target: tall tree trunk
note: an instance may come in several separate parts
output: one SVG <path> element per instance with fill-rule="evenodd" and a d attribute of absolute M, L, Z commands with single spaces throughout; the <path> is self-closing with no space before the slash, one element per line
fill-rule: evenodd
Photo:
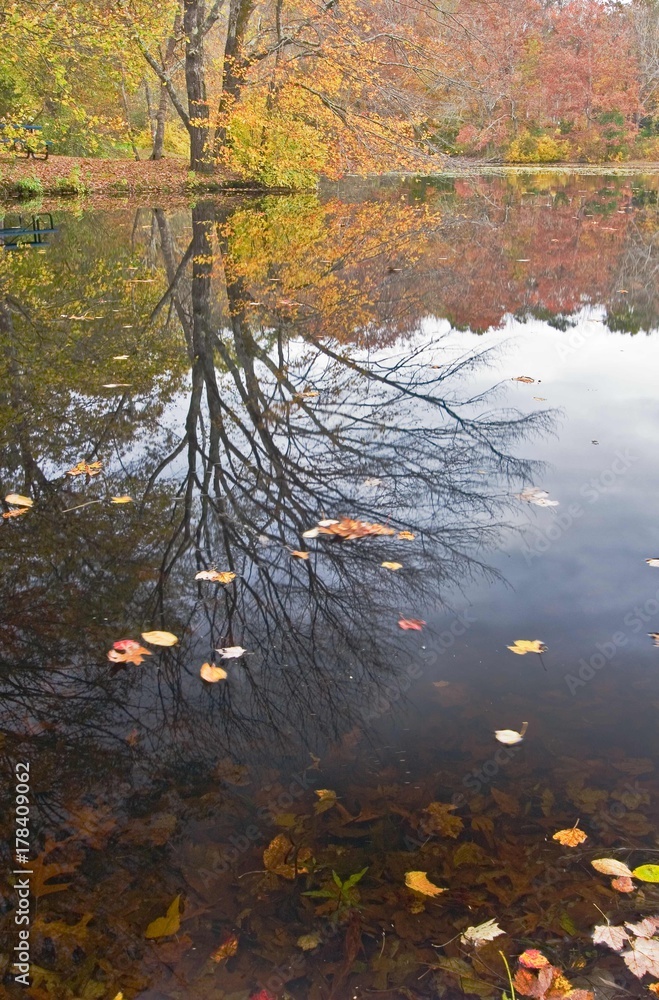
<path fill-rule="evenodd" d="M 227 136 L 227 125 L 226 118 L 238 100 L 244 83 L 247 62 L 244 51 L 245 39 L 249 23 L 255 4 L 255 0 L 230 0 L 227 36 L 225 45 L 223 71 L 222 90 L 219 107 L 219 124 L 216 131 L 214 147 L 215 156 L 218 157 L 226 144 Z"/>
<path fill-rule="evenodd" d="M 153 148 L 151 156 L 151 160 L 158 160 L 164 157 L 165 128 L 169 93 L 167 85 L 161 78 L 158 107 L 155 117 L 155 126 L 153 138 Z M 168 73 L 174 60 L 177 41 L 176 37 L 181 29 L 180 16 L 178 14 L 174 23 L 173 33 L 168 39 L 163 62 L 163 71 Z"/>
<path fill-rule="evenodd" d="M 184 0 L 183 26 L 185 37 L 185 73 L 188 104 L 190 144 L 190 166 L 192 170 L 208 172 L 212 167 L 208 145 L 210 123 L 205 78 L 204 46 L 205 0 Z"/>

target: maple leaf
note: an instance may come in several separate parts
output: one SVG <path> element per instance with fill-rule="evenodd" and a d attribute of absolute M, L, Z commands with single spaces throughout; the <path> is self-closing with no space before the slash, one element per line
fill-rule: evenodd
<path fill-rule="evenodd" d="M 426 872 L 420 871 L 410 871 L 405 874 L 405 883 L 407 887 L 426 896 L 436 897 L 449 890 L 437 886 L 428 880 Z"/>
<path fill-rule="evenodd" d="M 150 651 L 139 644 L 131 640 L 124 640 L 114 644 L 114 648 L 107 652 L 107 656 L 110 661 L 114 663 L 132 663 L 139 666 L 143 661 L 144 656 L 152 655 Z"/>
<path fill-rule="evenodd" d="M 587 834 L 575 825 L 573 828 L 561 830 L 554 834 L 552 838 L 564 846 L 575 847 L 584 842 L 587 838 Z"/>
<path fill-rule="evenodd" d="M 453 838 L 457 838 L 462 830 L 464 825 L 460 817 L 451 815 L 452 811 L 458 807 L 449 803 L 433 802 L 423 811 L 429 814 L 428 820 L 424 820 L 423 826 L 427 832 Z"/>
<path fill-rule="evenodd" d="M 495 919 L 491 919 L 477 926 L 471 926 L 461 935 L 460 940 L 463 944 L 472 944 L 477 948 L 486 943 L 505 933 L 498 925 Z"/>
<path fill-rule="evenodd" d="M 540 969 L 550 964 L 549 962 L 545 957 L 538 949 L 528 949 L 521 954 L 518 960 L 520 964 L 529 969 Z"/>
<path fill-rule="evenodd" d="M 648 973 L 655 977 L 659 976 L 659 941 L 645 938 L 636 938 L 630 950 L 622 953 L 622 957 L 631 972 L 639 978 Z"/>
<path fill-rule="evenodd" d="M 620 951 L 629 940 L 629 935 L 622 926 L 600 925 L 593 928 L 592 938 L 594 943 L 599 944 L 603 944 L 615 951 Z"/>
<path fill-rule="evenodd" d="M 547 646 L 540 640 L 528 640 L 520 639 L 514 641 L 514 645 L 507 646 L 508 649 L 519 655 L 525 655 L 528 653 L 534 653 L 541 654 L 547 650 Z"/>
<path fill-rule="evenodd" d="M 630 932 L 638 937 L 652 938 L 659 928 L 659 917 L 648 917 L 643 919 L 640 923 L 634 924 L 626 922 L 625 926 Z"/>
<path fill-rule="evenodd" d="M 417 619 L 412 619 L 400 618 L 398 622 L 399 627 L 404 630 L 416 630 L 421 631 L 427 623 L 423 620 Z"/>

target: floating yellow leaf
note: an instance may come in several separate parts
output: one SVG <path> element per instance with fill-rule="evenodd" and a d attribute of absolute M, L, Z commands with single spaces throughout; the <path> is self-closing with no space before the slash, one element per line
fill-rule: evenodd
<path fill-rule="evenodd" d="M 552 838 L 564 846 L 575 847 L 584 842 L 587 838 L 587 834 L 576 825 L 572 828 L 561 830 L 554 834 Z"/>
<path fill-rule="evenodd" d="M 34 501 L 30 498 L 19 494 L 11 493 L 5 497 L 5 502 L 12 505 L 29 508 L 33 506 Z"/>
<path fill-rule="evenodd" d="M 308 560 L 310 555 L 309 551 L 297 550 L 291 550 L 291 555 L 304 560 Z"/>
<path fill-rule="evenodd" d="M 86 475 L 92 477 L 98 475 L 102 468 L 102 462 L 100 461 L 89 463 L 82 461 L 75 466 L 67 471 L 66 474 L 73 477 L 81 475 Z"/>
<path fill-rule="evenodd" d="M 195 580 L 202 580 L 220 583 L 221 584 L 227 584 L 233 581 L 236 577 L 236 573 L 229 571 L 223 571 L 209 570 L 207 571 L 201 571 L 195 575 Z"/>
<path fill-rule="evenodd" d="M 396 537 L 400 540 L 415 540 L 415 534 L 407 530 L 398 532 Z"/>
<path fill-rule="evenodd" d="M 381 566 L 394 571 L 402 568 L 402 563 L 386 561 L 381 563 Z"/>
<path fill-rule="evenodd" d="M 319 801 L 315 803 L 314 808 L 315 813 L 319 814 L 324 812 L 331 808 L 336 804 L 337 796 L 335 791 L 327 789 L 318 789 L 314 791 L 318 797 Z"/>
<path fill-rule="evenodd" d="M 535 382 L 534 378 L 527 376 L 519 376 L 512 379 L 512 380 L 524 383 L 530 384 Z"/>
<path fill-rule="evenodd" d="M 659 865 L 647 864 L 634 869 L 632 873 L 633 877 L 645 882 L 659 883 Z"/>
<path fill-rule="evenodd" d="M 145 932 L 145 937 L 149 939 L 155 939 L 172 935 L 177 933 L 180 927 L 180 895 L 177 895 L 167 910 L 166 916 L 157 918 L 149 924 Z"/>
<path fill-rule="evenodd" d="M 308 870 L 304 863 L 312 857 L 312 851 L 309 847 L 297 849 L 286 834 L 278 834 L 271 842 L 263 853 L 263 860 L 264 866 L 267 870 L 287 879 L 294 880 L 296 876 L 307 872 Z"/>
<path fill-rule="evenodd" d="M 541 654 L 547 650 L 547 646 L 540 640 L 515 640 L 513 645 L 506 646 L 508 649 L 519 655 L 525 655 L 528 653 L 534 653 Z"/>
<path fill-rule="evenodd" d="M 145 632 L 141 634 L 145 641 L 155 645 L 164 646 L 172 646 L 178 643 L 178 638 L 172 633 L 166 631 L 154 630 L 156 631 Z"/>
<path fill-rule="evenodd" d="M 133 498 L 128 495 L 123 495 L 119 496 L 112 496 L 110 501 L 114 504 L 125 504 L 133 502 Z"/>
<path fill-rule="evenodd" d="M 227 672 L 222 668 L 207 662 L 202 665 L 200 669 L 200 676 L 206 681 L 210 683 L 215 683 L 228 677 Z"/>
<path fill-rule="evenodd" d="M 405 883 L 408 888 L 428 896 L 435 897 L 449 890 L 445 888 L 441 888 L 431 883 L 427 877 L 427 873 L 422 871 L 411 871 L 406 873 L 405 878 Z"/>

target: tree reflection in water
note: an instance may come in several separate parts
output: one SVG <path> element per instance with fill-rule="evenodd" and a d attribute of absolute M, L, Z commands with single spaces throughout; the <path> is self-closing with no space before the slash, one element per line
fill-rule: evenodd
<path fill-rule="evenodd" d="M 348 206 L 305 199 L 228 209 L 202 202 L 191 210 L 191 235 L 184 239 L 182 212 L 138 212 L 131 240 L 113 242 L 103 260 L 69 232 L 69 254 L 87 252 L 93 263 L 82 272 L 46 257 L 5 267 L 0 332 L 7 375 L 1 406 L 7 443 L 2 460 L 2 488 L 33 495 L 35 509 L 3 526 L 0 723 L 6 735 L 5 760 L 30 759 L 35 790 L 35 851 L 60 839 L 74 844 L 82 898 L 98 865 L 108 880 L 84 906 L 117 921 L 118 857 L 136 843 L 131 885 L 146 898 L 158 881 L 152 864 L 173 830 L 205 810 L 225 836 L 250 807 L 240 788 L 209 800 L 202 795 L 218 760 L 263 765 L 299 761 L 309 749 L 328 748 L 365 718 L 378 693 L 409 667 L 410 647 L 396 619 L 441 610 L 470 575 L 489 572 L 483 554 L 504 525 L 507 496 L 531 475 L 529 463 L 515 456 L 520 444 L 551 427 L 548 412 L 527 416 L 495 408 L 494 391 L 470 396 L 469 377 L 488 361 L 486 354 L 457 355 L 445 339 L 421 331 L 412 281 L 408 298 L 387 293 L 387 279 L 426 251 L 437 223 L 424 207 L 390 202 Z M 414 543 L 390 537 L 346 542 L 321 537 L 305 545 L 301 535 L 321 518 L 345 515 L 414 532 Z M 174 631 L 181 643 L 120 672 L 104 658 L 113 641 L 154 627 Z M 37 964 L 53 970 L 65 998 L 83 988 L 67 966 L 72 957 L 39 926 L 35 938 Z M 78 943 L 92 980 L 121 947 L 144 957 L 130 920 L 123 920 L 112 945 Z M 199 680 L 199 668 L 219 646 L 246 646 L 247 656 L 228 664 L 229 682 L 210 688 Z M 100 391 L 101 374 L 129 340 L 134 348 L 122 371 L 133 385 Z M 82 458 L 104 460 L 104 476 L 82 485 L 63 475 L 65 467 Z M 225 587 L 195 581 L 195 573 L 211 567 L 234 571 L 238 579 Z M 166 837 L 135 834 L 136 815 L 146 829 L 167 800 Z M 49 897 L 50 913 L 76 912 L 73 891 Z M 95 318 L 71 328 L 60 317 L 81 308 Z M 115 508 L 109 497 L 130 493 L 135 505 Z M 105 869 L 95 854 L 115 836 Z M 404 566 L 394 574 L 379 565 L 392 558 Z M 305 562 L 290 555 L 303 546 L 312 554 Z M 155 973 L 130 972 L 140 986 Z M 149 238 L 134 243 L 143 225 Z"/>

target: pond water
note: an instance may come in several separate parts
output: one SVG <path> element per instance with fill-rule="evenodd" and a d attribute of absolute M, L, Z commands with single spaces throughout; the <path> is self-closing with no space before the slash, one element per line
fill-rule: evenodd
<path fill-rule="evenodd" d="M 658 857 L 659 575 L 646 560 L 658 557 L 659 206 L 656 178 L 547 175 L 345 182 L 309 196 L 136 207 L 122 202 L 53 209 L 53 232 L 38 245 L 0 251 L 2 496 L 20 495 L 3 505 L 0 616 L 4 989 L 9 997 L 205 1000 L 501 997 L 525 949 L 539 949 L 555 969 L 540 989 L 535 970 L 517 973 L 518 996 L 645 996 L 655 973 L 634 977 L 619 954 L 592 939 L 593 928 L 659 914 L 658 886 L 638 879 L 615 886 L 590 861 L 607 857 L 634 869 Z M 461 935 L 493 918 L 504 933 L 478 947 Z M 15 802 L 29 762 L 29 828 Z M 552 835 L 578 825 L 588 839 L 563 847 Z M 424 873 L 441 894 L 409 888 L 409 873 Z M 540 640 L 546 651 L 514 655 L 516 640 Z M 522 741 L 503 745 L 494 732 L 526 727 Z M 173 646 L 141 638 L 156 629 L 177 637 Z M 204 663 L 226 670 L 226 679 L 202 681 Z M 28 903 L 17 891 L 25 848 Z M 212 570 L 236 575 L 225 583 L 197 577 Z M 30 967 L 26 981 L 15 961 L 17 944 Z M 18 938 L 24 910 L 30 939 Z"/>

